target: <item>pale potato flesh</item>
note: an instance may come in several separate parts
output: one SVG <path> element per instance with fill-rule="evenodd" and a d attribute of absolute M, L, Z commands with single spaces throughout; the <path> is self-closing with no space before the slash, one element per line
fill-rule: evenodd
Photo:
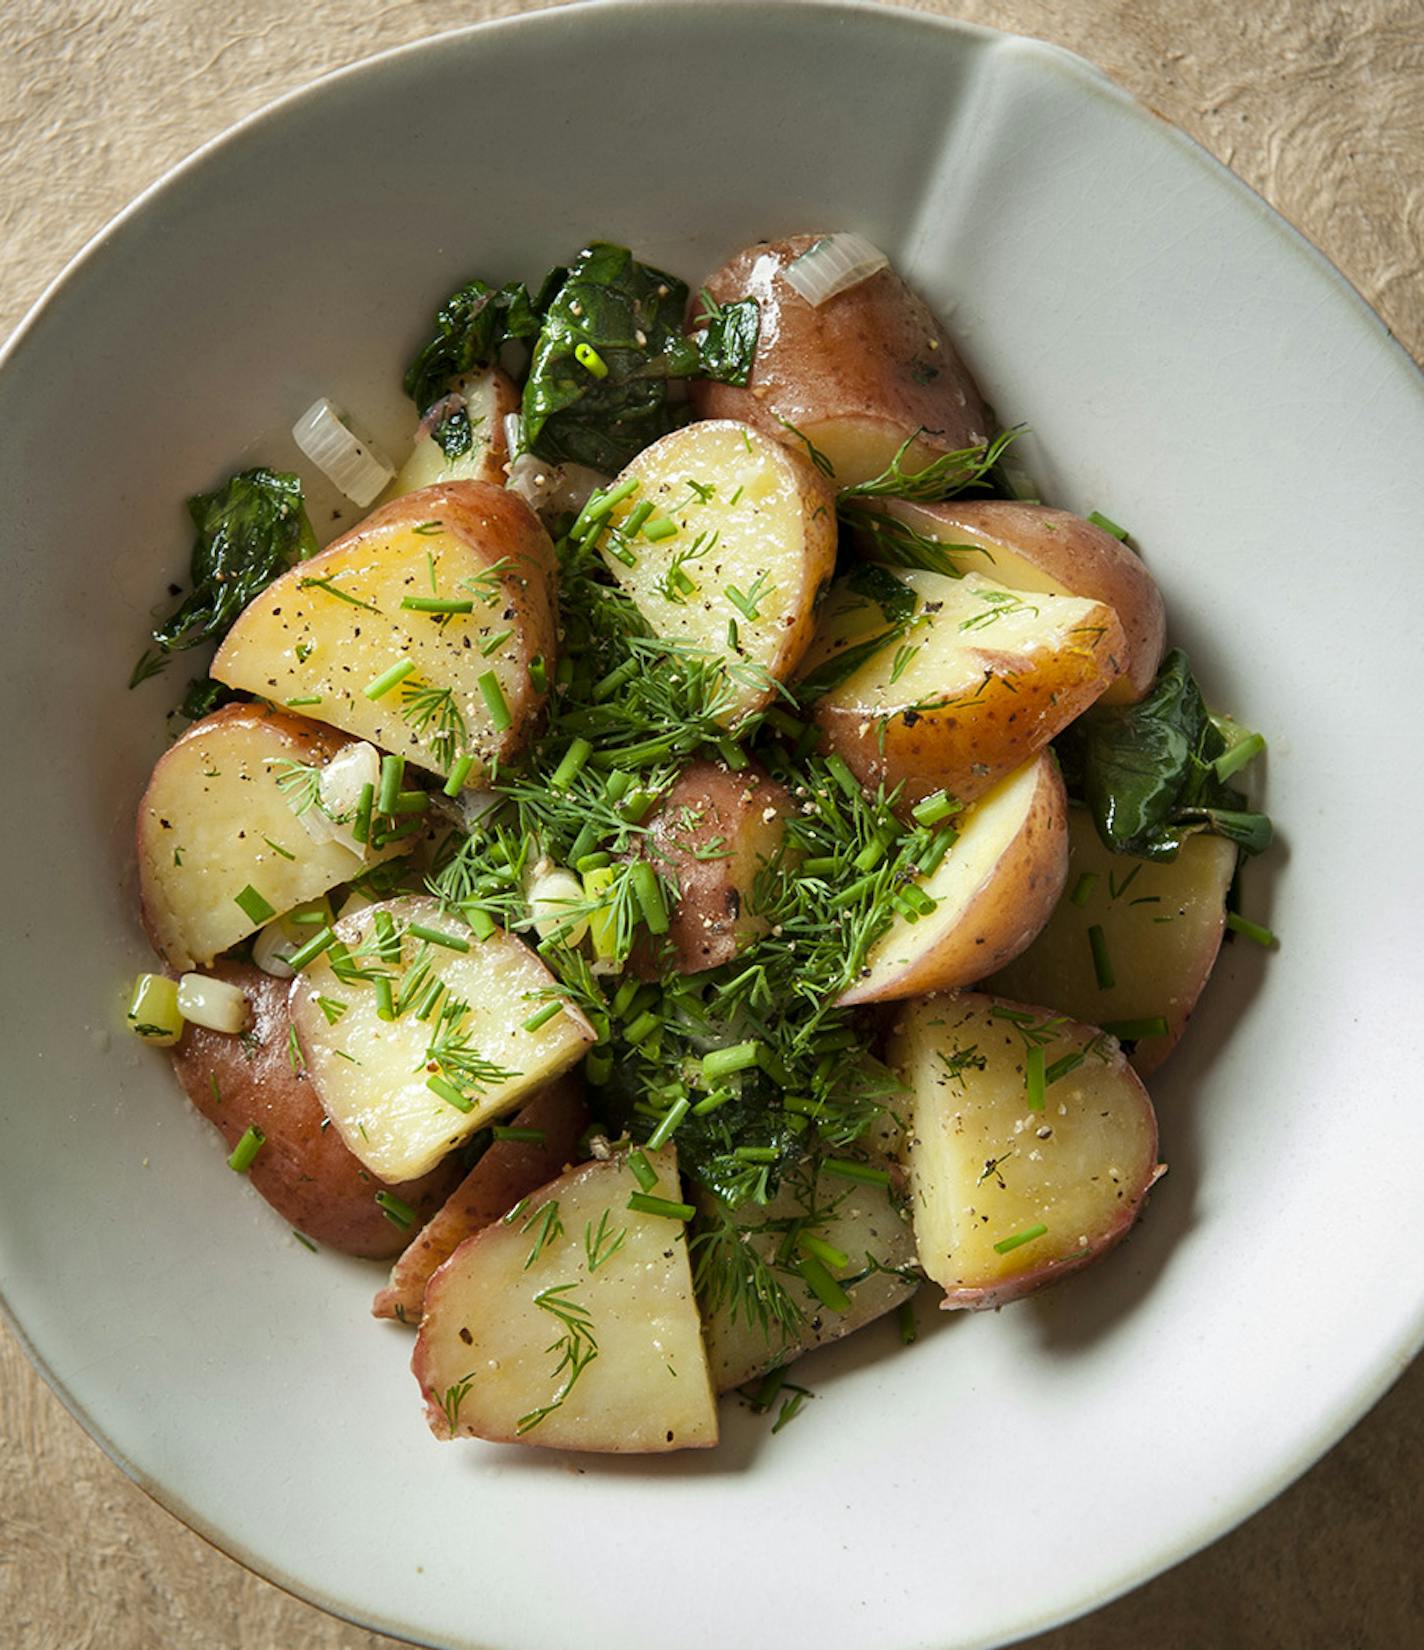
<path fill-rule="evenodd" d="M 412 1366 L 425 1396 L 430 1427 L 440 1437 L 464 1436 L 581 1450 L 639 1453 L 712 1446 L 718 1439 L 717 1417 L 681 1221 L 628 1209 L 639 1184 L 622 1154 L 575 1169 L 536 1193 L 510 1217 L 467 1240 L 432 1278 Z M 653 1195 L 675 1202 L 681 1198 L 675 1154 L 668 1148 L 646 1154 L 657 1176 Z"/>
<path fill-rule="evenodd" d="M 1064 895 L 1033 944 L 994 975 L 991 988 L 1003 994 L 1045 1004 L 1084 1022 L 1118 1024 L 1163 1018 L 1167 1033 L 1136 1040 L 1130 1059 L 1140 1074 L 1154 1070 L 1174 1047 L 1214 965 L 1224 933 L 1226 896 L 1237 865 L 1237 847 L 1225 838 L 1204 834 L 1189 836 L 1174 862 L 1158 863 L 1114 853 L 1103 844 L 1086 809 L 1074 807 L 1069 814 L 1069 869 Z M 1114 982 L 1106 987 L 1099 985 L 1088 932 L 1100 926 Z M 1080 904 L 1069 897 L 1079 889 Z"/>
<path fill-rule="evenodd" d="M 730 725 L 771 698 L 773 681 L 788 679 L 810 640 L 815 603 L 832 574 L 836 550 L 834 494 L 807 460 L 740 423 L 720 421 L 689 425 L 660 439 L 633 460 L 618 480 L 637 479 L 639 488 L 614 509 L 601 544 L 606 565 L 657 635 L 727 662 L 729 694 L 720 719 Z M 673 521 L 673 535 L 651 541 L 640 533 L 625 545 L 634 560 L 630 567 L 613 552 L 623 544 L 617 530 L 644 501 L 653 504 L 653 518 Z"/>
<path fill-rule="evenodd" d="M 928 1276 L 944 1287 L 946 1308 L 1001 1305 L 1092 1260 L 1126 1234 L 1158 1173 L 1156 1122 L 1148 1096 L 1115 1042 L 1094 1028 L 1051 1016 L 1050 1011 L 969 993 L 922 1000 L 904 1010 L 893 1032 L 887 1059 L 911 1093 L 900 1105 L 909 1126 L 903 1149 L 910 1180 L 911 1208 L 920 1262 Z M 1027 1038 L 1005 1012 L 1022 1015 L 1043 1034 L 1046 1067 L 1077 1053 L 1081 1061 L 1046 1087 L 1043 1109 L 1031 1109 L 1026 1081 Z"/>
<path fill-rule="evenodd" d="M 815 307 L 786 280 L 785 268 L 821 238 L 807 233 L 746 248 L 709 277 L 704 287 L 717 303 L 728 304 L 750 295 L 758 305 L 760 324 L 756 354 L 746 387 L 699 380 L 689 390 L 700 418 L 740 418 L 795 449 L 810 441 L 832 466 L 838 488 L 868 480 L 886 469 L 904 442 L 916 438 L 900 461 L 905 473 L 914 473 L 942 454 L 980 446 L 991 432 L 991 421 L 975 383 L 940 320 L 892 269 L 884 269 Z M 693 326 L 701 306 L 693 303 Z"/>
<path fill-rule="evenodd" d="M 292 568 L 245 608 L 220 648 L 211 671 L 217 679 L 279 703 L 300 699 L 302 714 L 345 730 L 435 772 L 446 773 L 459 754 L 477 758 L 466 783 L 474 786 L 491 761 L 514 754 L 543 701 L 528 672 L 536 654 L 552 665 L 555 644 L 552 545 L 524 501 L 487 483 L 459 482 L 411 493 L 384 506 L 320 554 Z M 471 601 L 472 612 L 443 615 L 402 609 L 404 598 Z M 414 671 L 374 700 L 364 691 L 384 673 L 408 660 Z M 491 675 L 508 712 L 509 726 L 499 728 L 480 679 Z M 422 708 L 421 693 L 442 696 Z"/>
<path fill-rule="evenodd" d="M 472 438 L 470 449 L 454 458 L 447 455 L 430 434 L 418 432 L 410 455 L 377 501 L 382 503 L 434 484 L 462 480 L 484 481 L 502 487 L 509 456 L 503 421 L 506 415 L 519 411 L 519 392 L 505 374 L 495 367 L 463 376 L 454 383 L 453 391 L 465 397 Z"/>
<path fill-rule="evenodd" d="M 1068 863 L 1067 800 L 1055 758 L 1046 751 L 1011 774 L 952 822 L 960 834 L 938 868 L 918 885 L 936 904 L 934 911 L 912 922 L 900 914 L 868 953 L 861 977 L 837 999 L 843 1005 L 904 998 L 975 983 L 1028 946 L 1049 918 L 1062 891 Z"/>
<path fill-rule="evenodd" d="M 340 979 L 327 952 L 292 981 L 291 1010 L 304 1058 L 325 1110 L 351 1151 L 381 1180 L 398 1181 L 422 1175 L 484 1125 L 515 1109 L 529 1093 L 578 1062 L 596 1034 L 567 998 L 561 1012 L 533 1032 L 524 1023 L 549 1002 L 557 982 L 534 953 L 518 939 L 498 929 L 483 943 L 432 898 L 404 896 L 361 911 L 335 925 L 338 938 L 361 970 L 387 969 L 397 998 L 404 977 L 424 959 L 445 988 L 440 1007 L 424 1022 L 409 1010 L 392 1020 L 380 1019 L 378 994 L 372 982 Z M 465 1003 L 467 1012 L 450 1022 L 451 1031 L 498 1071 L 471 1083 L 429 1057 L 446 1002 Z M 389 915 L 400 937 L 400 961 L 383 962 L 375 950 L 377 913 Z M 406 932 L 411 922 L 447 933 L 468 944 L 467 952 L 426 944 Z M 472 1104 L 466 1112 L 426 1086 L 431 1076 L 454 1082 Z"/>
<path fill-rule="evenodd" d="M 720 1393 L 730 1390 L 820 1345 L 839 1339 L 873 1321 L 911 1296 L 919 1285 L 913 1229 L 890 1188 L 819 1173 L 812 1184 L 804 1167 L 785 1180 L 770 1204 L 746 1204 L 733 1218 L 748 1235 L 742 1240 L 760 1254 L 801 1316 L 795 1327 L 756 1315 L 711 1284 L 717 1269 L 708 1265 L 703 1273 L 704 1330 L 713 1384 Z M 847 1256 L 850 1264 L 831 1273 L 850 1296 L 851 1310 L 840 1314 L 825 1306 L 794 1268 L 801 1251 L 785 1252 L 791 1223 L 797 1223 Z M 701 1194 L 704 1210 L 717 1207 L 708 1194 Z M 706 1246 L 695 1240 L 699 1266 Z"/>
<path fill-rule="evenodd" d="M 141 913 L 154 948 L 177 970 L 205 964 L 263 925 L 235 901 L 249 887 L 278 915 L 363 872 L 366 865 L 398 851 L 395 845 L 364 860 L 338 842 L 315 842 L 296 814 L 301 788 L 284 792 L 279 782 L 297 766 L 321 768 L 349 742 L 342 735 L 263 706 L 234 704 L 196 723 L 159 759 L 138 810 L 137 843 Z"/>
<path fill-rule="evenodd" d="M 1125 703 L 1139 700 L 1153 685 L 1165 643 L 1165 608 L 1160 591 L 1139 557 L 1105 530 L 1085 518 L 1043 505 L 1000 500 L 955 499 L 933 505 L 891 499 L 867 502 L 866 508 L 893 518 L 940 545 L 948 561 L 960 572 L 977 572 L 1012 590 L 1091 598 L 1113 608 L 1123 628 L 1127 648 L 1122 670 L 1102 695 L 1103 703 Z M 874 559 L 874 537 L 862 531 L 857 538 Z"/>
<path fill-rule="evenodd" d="M 957 578 L 919 570 L 897 570 L 895 576 L 914 598 L 913 615 L 904 634 L 894 635 L 812 705 L 827 750 L 840 755 L 866 787 L 903 785 L 902 802 L 908 805 L 943 788 L 964 802 L 974 800 L 1036 753 L 1104 691 L 1120 669 L 1122 630 L 1112 610 L 1093 600 L 1015 593 L 974 573 Z M 802 677 L 830 666 L 849 649 L 889 632 L 889 622 L 878 600 L 853 586 L 854 575 L 832 589 L 802 668 Z"/>

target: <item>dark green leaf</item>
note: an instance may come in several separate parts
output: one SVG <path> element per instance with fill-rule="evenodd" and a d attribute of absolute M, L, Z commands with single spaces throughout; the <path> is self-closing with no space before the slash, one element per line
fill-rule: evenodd
<path fill-rule="evenodd" d="M 869 563 L 861 563 L 846 578 L 846 587 L 857 595 L 867 598 L 878 606 L 887 622 L 902 627 L 913 617 L 916 604 L 915 592 L 908 585 L 885 567 Z"/>
<path fill-rule="evenodd" d="M 799 705 L 806 706 L 838 687 L 881 650 L 899 640 L 903 633 L 902 626 L 880 632 L 829 657 L 795 683 L 792 690 Z"/>
<path fill-rule="evenodd" d="M 178 709 L 178 714 L 190 721 L 199 720 L 226 704 L 243 701 L 248 696 L 210 677 L 198 677 L 191 680 Z"/>
<path fill-rule="evenodd" d="M 238 473 L 216 492 L 190 498 L 187 505 L 198 531 L 191 558 L 192 593 L 174 616 L 152 633 L 161 649 L 172 652 L 221 638 L 247 603 L 296 561 L 316 552 L 316 541 L 304 509 L 300 484 L 296 476 L 260 468 Z"/>
<path fill-rule="evenodd" d="M 701 320 L 694 338 L 699 347 L 701 377 L 744 388 L 747 383 L 755 356 L 759 333 L 759 310 L 755 299 L 746 298 L 725 306 L 718 305 L 705 290 L 701 295 Z"/>

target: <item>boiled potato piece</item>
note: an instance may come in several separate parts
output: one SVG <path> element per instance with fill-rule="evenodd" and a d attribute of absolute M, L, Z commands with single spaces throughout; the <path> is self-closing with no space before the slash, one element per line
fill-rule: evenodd
<path fill-rule="evenodd" d="M 415 1325 L 421 1321 L 426 1286 L 434 1272 L 469 1236 L 500 1219 L 522 1198 L 554 1178 L 576 1159 L 577 1145 L 589 1122 L 580 1081 L 570 1072 L 543 1088 L 511 1118 L 511 1125 L 540 1138 L 495 1140 L 441 1207 L 403 1251 L 392 1270 L 390 1282 L 373 1300 L 373 1315 Z"/>
<path fill-rule="evenodd" d="M 252 1011 L 252 1022 L 241 1038 L 188 1025 L 172 1056 L 175 1073 L 196 1110 L 216 1127 L 230 1152 L 251 1126 L 266 1136 L 246 1176 L 283 1220 L 317 1243 L 363 1258 L 386 1259 L 400 1252 L 416 1228 L 391 1219 L 375 1201 L 377 1191 L 388 1190 L 422 1221 L 438 1209 L 460 1173 L 454 1159 L 416 1180 L 387 1185 L 372 1177 L 330 1127 L 302 1061 L 293 1061 L 287 983 L 248 965 L 218 963 L 208 972 L 244 991 Z"/>
<path fill-rule="evenodd" d="M 467 782 L 473 786 L 493 759 L 507 760 L 522 745 L 543 702 L 528 669 L 536 655 L 552 665 L 556 639 L 554 556 L 548 535 L 524 501 L 489 483 L 466 481 L 425 488 L 384 505 L 318 555 L 295 566 L 247 606 L 220 647 L 211 671 L 217 679 L 269 699 L 301 702 L 302 712 L 442 774 L 464 753 L 477 758 Z M 402 602 L 469 602 L 469 613 L 435 613 L 405 608 Z M 409 661 L 414 669 L 374 699 L 365 690 Z"/>
<path fill-rule="evenodd" d="M 434 484 L 468 480 L 503 486 L 509 455 L 504 423 L 505 416 L 520 411 L 520 393 L 504 372 L 492 367 L 456 380 L 451 394 L 464 400 L 473 442 L 465 453 L 449 458 L 428 430 L 438 420 L 422 419 L 412 452 L 378 500 L 381 504 Z M 442 417 L 448 417 L 456 404 L 449 397 L 439 405 Z"/>
<path fill-rule="evenodd" d="M 912 922 L 900 914 L 870 951 L 859 979 L 838 998 L 841 1005 L 905 998 L 975 983 L 1030 944 L 1049 918 L 1062 891 L 1068 865 L 1067 800 L 1055 758 L 1047 750 L 1003 780 L 955 821 L 959 837 L 937 869 L 919 884 L 936 909 Z"/>
<path fill-rule="evenodd" d="M 637 489 L 614 509 L 600 544 L 607 565 L 657 636 L 690 646 L 727 662 L 729 696 L 720 719 L 729 725 L 771 699 L 774 682 L 789 678 L 811 638 L 814 608 L 833 572 L 837 544 L 834 493 L 807 460 L 744 425 L 726 420 L 688 425 L 655 441 L 624 470 L 618 481 L 637 480 Z M 624 523 L 647 503 L 653 511 L 635 535 L 625 532 Z"/>
<path fill-rule="evenodd" d="M 303 823 L 320 770 L 352 743 L 343 735 L 265 706 L 230 705 L 193 724 L 159 759 L 138 810 L 137 849 L 141 917 L 152 944 L 174 969 L 206 964 L 277 915 L 364 871 L 365 865 L 399 852 L 398 844 L 371 854 L 367 862 L 338 841 L 316 840 Z"/>
<path fill-rule="evenodd" d="M 1142 698 L 1153 686 L 1165 643 L 1165 609 L 1161 593 L 1138 556 L 1094 522 L 1044 505 L 995 500 L 958 500 L 924 505 L 905 500 L 867 500 L 865 521 L 881 514 L 940 544 L 952 565 L 961 572 L 976 571 L 1013 590 L 1092 598 L 1113 609 L 1123 627 L 1127 650 L 1122 672 L 1101 696 L 1104 703 L 1128 703 Z M 862 549 L 875 558 L 874 526 L 857 534 Z"/>
<path fill-rule="evenodd" d="M 568 999 L 554 1016 L 531 1031 L 525 1024 L 551 1002 L 556 980 L 527 946 L 499 929 L 482 942 L 430 897 L 404 896 L 362 910 L 335 925 L 341 951 L 327 951 L 291 982 L 291 1013 L 306 1063 L 328 1116 L 354 1154 L 382 1180 L 409 1179 L 425 1173 L 483 1125 L 516 1108 L 526 1096 L 576 1063 L 596 1034 Z M 352 971 L 386 976 L 395 1012 L 383 1019 L 383 993 L 374 979 L 352 978 Z M 440 932 L 462 951 L 412 935 L 411 924 Z M 442 988 L 422 1020 L 419 1013 L 437 984 Z M 381 928 L 388 922 L 390 938 L 382 950 Z"/>
<path fill-rule="evenodd" d="M 703 1193 L 700 1202 L 713 1219 L 704 1234 L 694 1237 L 694 1264 L 704 1311 L 704 1330 L 713 1383 L 719 1392 L 730 1390 L 810 1350 L 856 1331 L 908 1299 L 919 1285 L 913 1230 L 892 1189 L 802 1169 L 786 1180 L 768 1205 L 747 1204 L 733 1216 L 735 1236 L 719 1237 L 715 1200 Z M 727 1242 L 754 1252 L 770 1271 L 785 1303 L 783 1316 L 755 1313 L 729 1289 Z M 806 1253 L 793 1241 L 799 1228 L 847 1256 L 847 1264 L 831 1271 L 849 1297 L 849 1309 L 842 1314 L 826 1306 L 795 1269 Z"/>
<path fill-rule="evenodd" d="M 734 772 L 718 762 L 696 761 L 684 770 L 649 819 L 641 850 L 678 891 L 667 934 L 661 942 L 644 943 L 634 952 L 634 967 L 656 978 L 669 964 L 683 974 L 697 973 L 731 960 L 767 926 L 754 910 L 757 878 L 776 857 L 794 804 L 786 791 L 757 766 Z"/>
<path fill-rule="evenodd" d="M 802 683 L 836 672 L 843 657 L 851 673 L 815 699 L 811 709 L 827 751 L 839 754 L 866 787 L 905 785 L 901 800 L 907 806 L 943 788 L 965 803 L 977 798 L 1026 761 L 1102 694 L 1117 674 L 1123 654 L 1122 628 L 1112 610 L 1092 600 L 1054 596 L 1025 597 L 972 573 L 958 579 L 925 571 L 867 569 L 838 583 L 825 606 L 815 639 L 803 663 Z M 867 576 L 872 575 L 899 587 L 889 596 Z M 890 621 L 903 607 L 900 630 Z"/>
<path fill-rule="evenodd" d="M 430 1428 L 441 1438 L 460 1436 L 602 1452 L 660 1452 L 715 1445 L 719 1431 L 681 1221 L 628 1209 L 639 1183 L 621 1154 L 571 1171 L 533 1195 L 501 1221 L 468 1239 L 431 1279 L 412 1365 L 425 1397 Z M 675 1154 L 669 1148 L 646 1154 L 657 1177 L 652 1194 L 674 1202 L 680 1198 Z"/>
<path fill-rule="evenodd" d="M 831 464 L 838 487 L 850 486 L 881 474 L 906 440 L 917 438 L 900 463 L 906 472 L 917 472 L 942 454 L 983 444 L 993 427 L 973 379 L 939 320 L 893 271 L 887 268 L 815 308 L 784 279 L 787 265 L 812 247 L 820 237 L 799 235 L 745 249 L 710 277 L 704 286 L 716 303 L 727 304 L 751 295 L 759 306 L 760 326 L 757 350 L 747 387 L 698 380 L 690 389 L 699 418 L 737 418 L 803 451 L 808 440 Z M 701 306 L 693 304 L 693 327 Z"/>
<path fill-rule="evenodd" d="M 993 1307 L 1009 1302 L 1090 1262 L 1126 1235 L 1158 1175 L 1156 1121 L 1149 1098 L 1115 1042 L 1097 1030 L 1019 1003 L 968 993 L 955 997 L 924 999 L 904 1009 L 892 1033 L 887 1059 L 911 1093 L 897 1105 L 909 1125 L 902 1152 L 910 1178 L 911 1208 L 920 1262 L 930 1278 L 944 1287 L 946 1309 Z M 1062 1061 L 1077 1061 L 1046 1084 L 1042 1109 L 1031 1108 L 1028 1082 L 1029 1044 L 1039 1042 L 1048 1074 Z"/>
<path fill-rule="evenodd" d="M 1143 1075 L 1158 1067 L 1178 1041 L 1214 965 L 1225 930 L 1225 900 L 1237 865 L 1237 847 L 1225 838 L 1200 833 L 1187 838 L 1174 862 L 1157 863 L 1115 853 L 1102 844 L 1087 809 L 1074 807 L 1069 815 L 1069 865 L 1066 894 L 1033 944 L 994 975 L 991 989 L 1023 1000 L 1044 1003 L 1079 1020 L 1117 1028 L 1126 1041 L 1134 1024 L 1164 1020 L 1166 1032 L 1135 1038 L 1130 1063 Z M 1089 934 L 1098 926 L 1114 983 L 1100 986 Z"/>

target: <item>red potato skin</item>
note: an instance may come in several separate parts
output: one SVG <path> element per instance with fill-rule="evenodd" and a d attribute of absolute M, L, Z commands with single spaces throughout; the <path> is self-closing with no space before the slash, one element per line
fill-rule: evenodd
<path fill-rule="evenodd" d="M 892 269 L 885 269 L 815 308 L 784 279 L 783 268 L 823 237 L 802 234 L 745 248 L 708 278 L 704 287 L 719 305 L 751 296 L 759 303 L 760 327 L 756 356 L 745 388 L 699 379 L 690 388 L 696 417 L 739 419 L 804 453 L 804 445 L 780 420 L 805 428 L 827 419 L 853 418 L 892 427 L 895 445 L 922 429 L 920 465 L 938 453 L 962 450 L 985 442 L 993 425 L 978 389 L 942 323 Z M 692 326 L 699 324 L 700 300 L 693 300 Z M 842 485 L 860 477 L 836 477 Z"/>
<path fill-rule="evenodd" d="M 145 826 L 153 814 L 149 799 L 153 784 L 166 758 L 181 747 L 208 737 L 215 728 L 228 725 L 261 726 L 278 730 L 289 743 L 291 760 L 311 765 L 324 765 L 344 747 L 354 742 L 351 737 L 333 727 L 311 722 L 261 702 L 226 705 L 191 725 L 159 760 L 138 808 L 136 828 L 140 921 L 151 944 L 162 955 L 154 924 L 153 909 L 156 895 L 144 874 L 149 861 L 144 849 Z M 158 819 L 159 830 L 165 829 L 164 821 Z"/>
<path fill-rule="evenodd" d="M 326 1118 L 309 1077 L 292 1069 L 289 1052 L 291 1022 L 287 1010 L 289 984 L 250 965 L 217 963 L 205 972 L 242 988 L 254 1012 L 249 1032 L 240 1038 L 189 1025 L 171 1055 L 175 1073 L 196 1110 L 218 1129 L 230 1151 L 250 1126 L 259 1127 L 267 1137 L 246 1177 L 284 1220 L 317 1243 L 360 1258 L 390 1259 L 404 1248 L 411 1236 L 389 1220 L 374 1200 L 376 1191 L 387 1188 L 426 1220 L 438 1209 L 460 1176 L 459 1164 L 451 1160 L 417 1180 L 384 1188 L 352 1155 L 335 1129 L 321 1127 Z"/>
<path fill-rule="evenodd" d="M 578 1142 L 590 1121 L 578 1076 L 568 1073 L 543 1089 L 509 1121 L 513 1127 L 544 1130 L 544 1142 L 498 1141 L 491 1145 L 445 1203 L 397 1259 L 388 1285 L 376 1294 L 371 1315 L 415 1326 L 421 1321 L 426 1287 L 432 1275 L 468 1237 L 501 1219 L 519 1200 L 557 1177 L 576 1159 Z"/>
<path fill-rule="evenodd" d="M 700 761 L 685 768 L 649 821 L 643 851 L 664 878 L 670 878 L 679 890 L 667 934 L 660 942 L 641 941 L 630 965 L 642 978 L 658 979 L 669 961 L 683 974 L 698 973 L 732 960 L 761 925 L 748 912 L 756 873 L 777 848 L 794 805 L 790 795 L 757 765 L 735 772 L 716 762 Z M 728 856 L 698 858 L 698 850 L 709 850 L 717 837 Z"/>
<path fill-rule="evenodd" d="M 1124 671 L 1103 696 L 1104 703 L 1137 702 L 1152 688 L 1165 646 L 1166 628 L 1165 606 L 1158 587 L 1139 558 L 1103 528 L 1070 512 L 1042 505 L 998 500 L 953 500 L 927 506 L 887 500 L 880 508 L 943 541 L 953 542 L 956 533 L 966 531 L 1023 557 L 1060 584 L 1065 593 L 1099 600 L 1114 609 L 1125 631 L 1127 655 Z M 992 565 L 977 569 L 994 578 Z"/>

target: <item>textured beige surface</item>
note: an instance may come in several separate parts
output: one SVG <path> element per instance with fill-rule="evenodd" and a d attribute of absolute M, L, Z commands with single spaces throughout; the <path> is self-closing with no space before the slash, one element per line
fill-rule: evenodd
<path fill-rule="evenodd" d="M 1037 35 L 1079 51 L 1222 158 L 1329 254 L 1418 358 L 1424 352 L 1424 6 L 1420 0 L 1112 0 L 1032 0 L 950 5 L 923 0 L 919 6 Z M 73 252 L 126 200 L 198 144 L 283 91 L 371 51 L 478 19 L 535 7 L 475 0 L 9 0 L 0 10 L 0 332 L 6 333 Z M 274 1590 L 204 1544 L 131 1486 L 66 1415 L 0 1330 L 0 1650 L 378 1650 L 394 1642 L 346 1625 Z M 1032 1641 L 1037 1650 L 1408 1650 L 1424 1638 L 1424 1361 L 1321 1465 L 1250 1523 L 1203 1554 L 1092 1617 Z"/>

